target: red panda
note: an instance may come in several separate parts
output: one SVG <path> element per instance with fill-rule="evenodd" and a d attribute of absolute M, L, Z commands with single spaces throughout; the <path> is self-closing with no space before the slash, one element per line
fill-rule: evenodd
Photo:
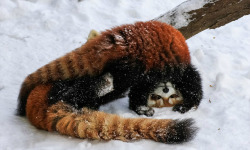
<path fill-rule="evenodd" d="M 120 26 L 103 32 L 95 38 L 92 38 L 79 48 L 53 61 L 27 76 L 22 85 L 19 95 L 18 115 L 26 115 L 36 127 L 51 131 L 56 130 L 63 134 L 66 130 L 74 131 L 71 125 L 79 121 L 73 122 L 68 120 L 76 120 L 80 119 L 84 116 L 91 120 L 101 114 L 104 116 L 102 120 L 105 120 L 110 117 L 122 122 L 112 124 L 113 126 L 120 124 L 125 120 L 131 120 L 106 113 L 95 111 L 101 105 L 118 98 L 129 89 L 129 108 L 140 115 L 152 116 L 155 113 L 149 100 L 151 95 L 162 82 L 166 86 L 162 89 L 165 93 L 169 90 L 167 84 L 169 81 L 181 94 L 182 102 L 173 106 L 173 110 L 184 113 L 192 108 L 199 105 L 202 95 L 201 79 L 199 73 L 191 63 L 189 51 L 185 39 L 179 31 L 167 24 L 155 21 L 150 21 L 146 22 L 138 22 L 134 24 Z M 152 125 L 157 121 L 157 129 L 151 132 L 158 132 L 161 128 L 165 131 L 159 135 L 156 134 L 150 138 L 168 143 L 186 141 L 193 136 L 192 120 L 177 121 L 171 120 L 162 120 L 164 123 L 158 120 L 146 119 L 146 125 Z M 104 76 L 108 73 L 113 77 L 113 90 L 106 94 L 99 96 L 97 90 L 101 83 Z M 58 112 L 62 112 L 64 121 L 58 118 L 63 126 L 62 130 L 56 128 L 58 120 L 54 118 L 52 122 L 47 120 L 50 115 L 55 116 Z M 163 139 L 161 135 L 167 136 L 169 132 L 164 129 L 169 129 L 176 134 L 177 141 L 173 140 L 167 141 L 168 137 Z M 126 126 L 131 126 L 131 130 L 140 130 L 140 125 L 133 126 L 135 122 L 143 120 L 133 120 L 126 122 Z M 39 113 L 43 121 L 39 121 L 34 123 L 34 113 Z M 81 112 L 85 107 L 92 110 L 83 115 L 86 111 Z M 127 134 L 120 137 L 109 138 L 111 139 L 121 139 L 129 135 Z M 101 131 L 106 124 L 100 124 Z M 78 113 L 72 113 L 72 109 L 76 109 Z M 43 120 L 51 125 L 44 125 Z M 83 127 L 76 126 L 83 129 L 85 123 L 81 123 Z M 188 136 L 182 136 L 186 131 Z M 55 114 L 49 114 L 52 110 Z M 89 136 L 83 136 L 85 139 Z M 37 101 L 41 98 L 41 102 Z M 94 124 L 99 123 L 98 120 Z M 158 136 L 162 140 L 157 139 Z M 40 109 L 39 107 L 45 107 Z"/>

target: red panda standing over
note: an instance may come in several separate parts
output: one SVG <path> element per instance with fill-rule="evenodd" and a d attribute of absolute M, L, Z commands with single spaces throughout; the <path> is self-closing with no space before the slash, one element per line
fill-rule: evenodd
<path fill-rule="evenodd" d="M 99 106 L 119 97 L 129 89 L 129 108 L 141 115 L 153 116 L 154 112 L 148 103 L 148 98 L 152 92 L 161 83 L 171 82 L 182 95 L 183 102 L 174 106 L 172 110 L 184 113 L 193 107 L 198 106 L 202 97 L 202 91 L 200 75 L 191 64 L 189 51 L 184 38 L 180 32 L 167 24 L 155 21 L 139 22 L 132 25 L 125 25 L 108 30 L 95 38 L 90 40 L 85 44 L 79 48 L 61 57 L 42 67 L 27 77 L 24 81 L 20 90 L 18 112 L 19 115 L 27 115 L 32 124 L 39 128 L 51 131 L 55 130 L 63 134 L 84 138 L 99 139 L 120 139 L 125 141 L 134 139 L 147 138 L 167 143 L 178 143 L 187 141 L 193 137 L 195 130 L 192 126 L 192 120 L 177 121 L 179 120 L 136 118 L 137 119 L 122 118 L 116 115 L 108 114 L 94 110 L 99 108 Z M 103 78 L 107 73 L 112 74 L 114 90 L 102 96 L 98 96 L 97 91 L 98 87 L 101 83 Z M 164 92 L 169 90 L 165 84 Z M 86 107 L 90 109 L 82 109 Z"/>

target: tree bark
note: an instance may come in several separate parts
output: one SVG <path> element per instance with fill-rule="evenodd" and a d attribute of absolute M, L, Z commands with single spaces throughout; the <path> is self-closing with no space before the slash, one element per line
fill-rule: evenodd
<path fill-rule="evenodd" d="M 173 26 L 179 30 L 183 34 L 186 39 L 188 39 L 193 36 L 206 29 L 214 29 L 224 25 L 230 22 L 238 19 L 245 15 L 250 14 L 250 0 L 188 0 L 178 6 L 172 10 L 154 19 L 155 20 L 167 23 Z"/>

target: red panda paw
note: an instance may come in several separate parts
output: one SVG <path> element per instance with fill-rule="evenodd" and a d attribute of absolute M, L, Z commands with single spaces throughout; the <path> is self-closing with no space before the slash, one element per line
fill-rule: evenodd
<path fill-rule="evenodd" d="M 154 109 L 150 107 L 144 106 L 140 106 L 136 108 L 136 113 L 140 115 L 145 115 L 149 117 L 154 115 Z"/>
<path fill-rule="evenodd" d="M 192 107 L 189 106 L 184 104 L 177 104 L 173 107 L 173 111 L 177 111 L 183 114 L 184 113 L 185 113 L 191 109 Z"/>

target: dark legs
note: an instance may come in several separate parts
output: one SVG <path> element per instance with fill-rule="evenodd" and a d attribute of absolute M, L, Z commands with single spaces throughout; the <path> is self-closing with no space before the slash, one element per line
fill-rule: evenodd
<path fill-rule="evenodd" d="M 181 79 L 182 80 L 176 81 L 175 82 L 177 87 L 181 93 L 183 97 L 183 104 L 178 104 L 173 107 L 173 111 L 177 111 L 181 113 L 184 113 L 188 111 L 192 108 L 194 107 L 198 107 L 202 98 L 203 94 L 201 82 L 201 78 L 197 70 L 191 65 L 186 67 L 184 73 L 184 74 Z"/>
<path fill-rule="evenodd" d="M 151 84 L 146 80 L 142 80 L 142 81 L 137 83 L 131 87 L 129 95 L 129 108 L 134 111 L 138 114 L 141 115 L 151 116 L 155 113 L 154 112 L 153 108 L 149 107 L 148 108 L 148 103 L 147 101 L 149 94 L 153 88 L 152 84 Z"/>

